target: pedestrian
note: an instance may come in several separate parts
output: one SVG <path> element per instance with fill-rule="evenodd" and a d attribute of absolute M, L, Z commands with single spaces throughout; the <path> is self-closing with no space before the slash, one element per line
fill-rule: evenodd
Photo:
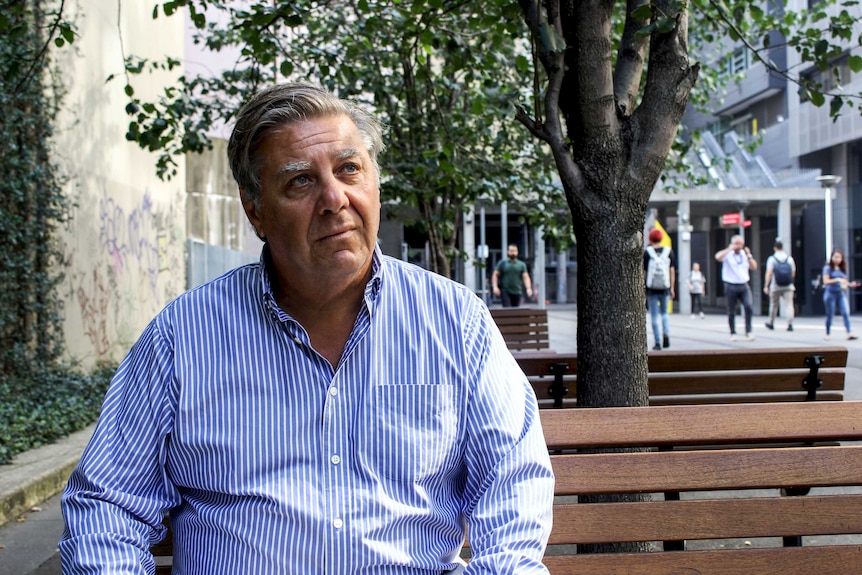
<path fill-rule="evenodd" d="M 794 259 L 784 251 L 781 239 L 776 239 L 773 247 L 774 253 L 767 259 L 764 283 L 764 293 L 769 296 L 769 319 L 765 325 L 769 330 L 774 330 L 774 322 L 781 305 L 787 318 L 787 331 L 793 331 L 793 322 L 795 315 L 794 303 L 796 266 Z"/>
<path fill-rule="evenodd" d="M 701 319 L 705 318 L 703 307 L 703 299 L 706 295 L 706 279 L 701 270 L 701 266 L 698 262 L 694 262 L 687 283 L 691 299 L 691 309 L 692 313 L 691 317 L 694 318 L 697 313 Z"/>
<path fill-rule="evenodd" d="M 653 349 L 659 351 L 669 346 L 669 302 L 674 297 L 675 273 L 675 261 L 673 251 L 669 246 L 660 246 L 664 236 L 662 231 L 654 227 L 649 233 L 648 237 L 650 244 L 644 251 L 643 262 L 645 274 L 647 306 L 649 310 L 655 344 Z M 661 319 L 661 329 L 659 325 L 659 315 Z"/>
<path fill-rule="evenodd" d="M 750 271 L 757 269 L 757 263 L 750 250 L 746 245 L 742 235 L 734 235 L 731 239 L 729 246 L 715 253 L 715 259 L 722 263 L 722 279 L 725 291 L 726 305 L 731 341 L 737 341 L 735 316 L 737 302 L 742 303 L 745 319 L 745 339 L 749 341 L 754 340 L 752 329 L 752 298 L 749 284 L 750 278 Z"/>
<path fill-rule="evenodd" d="M 494 296 L 500 297 L 503 307 L 519 307 L 523 290 L 528 298 L 532 298 L 532 287 L 526 264 L 518 258 L 519 252 L 518 245 L 510 244 L 507 248 L 507 259 L 499 261 L 492 275 L 492 288 Z"/>
<path fill-rule="evenodd" d="M 62 501 L 66 527 L 60 543 L 64 574 L 154 572 L 150 546 L 165 537 L 164 515 L 169 513 L 174 542 L 174 573 L 274 575 L 289 573 L 444 573 L 465 568 L 459 554 L 468 530 L 473 556 L 467 572 L 547 574 L 542 559 L 551 524 L 554 480 L 532 388 L 513 358 L 482 300 L 462 285 L 385 255 L 376 247 L 381 207 L 377 158 L 383 148 L 380 123 L 358 107 L 308 83 L 288 83 L 260 91 L 240 110 L 228 146 L 229 161 L 249 221 L 264 242 L 260 262 L 240 267 L 203 286 L 180 295 L 156 316 L 119 367 L 108 391 L 95 433 L 68 483 Z"/>
<path fill-rule="evenodd" d="M 848 280 L 846 261 L 842 250 L 834 249 L 829 260 L 825 263 L 822 273 L 822 283 L 824 287 L 823 296 L 825 315 L 826 340 L 831 339 L 831 328 L 833 316 L 837 307 L 843 319 L 848 340 L 854 340 L 858 338 L 852 332 L 849 314 L 849 306 L 847 296 L 848 288 L 855 288 L 859 286 L 859 282 Z"/>

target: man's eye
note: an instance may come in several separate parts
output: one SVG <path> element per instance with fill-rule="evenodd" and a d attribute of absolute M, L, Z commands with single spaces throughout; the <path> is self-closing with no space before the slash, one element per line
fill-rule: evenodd
<path fill-rule="evenodd" d="M 307 175 L 301 175 L 297 176 L 291 180 L 291 185 L 296 185 L 300 186 L 305 185 L 309 183 L 310 179 Z"/>
<path fill-rule="evenodd" d="M 342 169 L 345 173 L 351 174 L 356 173 L 359 171 L 359 167 L 357 164 L 349 163 L 350 164 L 345 164 Z"/>

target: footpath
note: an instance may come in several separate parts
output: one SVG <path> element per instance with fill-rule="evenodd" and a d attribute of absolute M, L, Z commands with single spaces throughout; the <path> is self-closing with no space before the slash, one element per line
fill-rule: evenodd
<path fill-rule="evenodd" d="M 21 454 L 9 465 L 0 466 L 0 575 L 60 575 L 60 565 L 56 544 L 64 528 L 59 503 L 59 494 L 91 435 L 93 426 L 52 444 Z M 824 341 L 824 323 L 822 317 L 804 317 L 795 319 L 793 332 L 786 331 L 786 322 L 779 317 L 773 331 L 764 327 L 765 316 L 754 317 L 754 341 L 730 341 L 726 315 L 710 314 L 703 319 L 673 314 L 670 321 L 670 337 L 671 349 L 689 350 L 758 347 L 800 347 L 830 345 L 846 346 L 849 350 L 845 389 L 845 400 L 862 400 L 862 340 L 848 341 L 840 318 L 834 325 L 831 341 Z M 576 311 L 573 305 L 552 305 L 548 307 L 550 347 L 558 352 L 575 352 L 577 330 Z M 856 324 L 857 333 L 862 337 L 862 317 L 854 316 L 850 320 Z M 737 317 L 737 332 L 744 332 L 743 317 Z M 653 341 L 648 317 L 645 317 L 649 344 Z"/>

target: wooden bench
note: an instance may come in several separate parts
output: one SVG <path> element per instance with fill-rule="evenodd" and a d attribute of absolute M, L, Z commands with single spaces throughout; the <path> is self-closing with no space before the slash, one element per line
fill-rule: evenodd
<path fill-rule="evenodd" d="M 496 308 L 490 310 L 492 317 L 500 330 L 509 349 L 514 351 L 531 350 L 549 350 L 549 335 L 547 310 L 536 308 L 506 308 L 500 309 Z"/>
<path fill-rule="evenodd" d="M 862 445 L 835 442 L 862 442 L 862 402 L 768 403 L 542 410 L 541 416 L 548 447 L 562 452 L 551 457 L 556 476 L 554 524 L 545 561 L 552 575 L 659 575 L 694 573 L 701 575 L 845 575 L 862 572 Z M 652 553 L 576 554 L 577 545 L 651 541 Z M 632 502 L 575 503 L 576 496 L 604 496 L 635 493 L 652 495 L 652 501 Z M 658 542 L 683 540 L 687 551 L 665 551 Z M 582 450 L 640 447 L 640 452 L 591 453 Z M 799 493 L 810 487 L 816 490 L 804 497 L 781 497 L 781 490 Z M 683 492 L 682 500 L 664 500 L 664 491 Z"/>
<path fill-rule="evenodd" d="M 842 401 L 848 349 L 838 346 L 802 348 L 762 348 L 656 352 L 649 354 L 648 363 L 650 405 L 706 403 L 734 403 L 821 400 Z M 576 396 L 577 355 L 564 353 L 515 352 L 516 360 L 530 380 L 542 407 L 574 406 Z"/>
<path fill-rule="evenodd" d="M 803 402 L 799 403 L 699 405 L 541 410 L 541 418 L 556 477 L 554 522 L 545 561 L 552 575 L 661 575 L 691 573 L 702 575 L 849 575 L 862 572 L 862 445 L 846 443 L 862 441 L 862 402 Z M 621 542 L 654 542 L 650 553 L 577 554 L 577 545 Z M 668 491 L 683 492 L 682 500 L 667 500 L 661 495 L 652 495 L 652 501 L 630 502 L 576 503 L 577 497 L 628 494 L 659 494 Z M 169 539 L 151 549 L 159 561 L 172 554 Z M 781 489 L 796 492 L 811 486 L 816 491 L 804 497 L 780 497 Z M 684 551 L 666 551 L 658 542 L 684 542 Z M 640 448 L 639 452 L 596 453 L 589 450 Z M 857 535 L 852 541 L 839 544 L 823 537 Z M 155 573 L 168 575 L 171 569 L 162 562 Z M 804 546 L 784 546 L 787 541 L 803 542 Z M 817 545 L 812 545 L 803 536 L 817 537 Z"/>

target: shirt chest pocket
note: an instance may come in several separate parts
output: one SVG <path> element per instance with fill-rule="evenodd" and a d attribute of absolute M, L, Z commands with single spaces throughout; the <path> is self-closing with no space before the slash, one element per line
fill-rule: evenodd
<path fill-rule="evenodd" d="M 367 472 L 380 475 L 393 480 L 413 482 L 423 480 L 451 469 L 457 462 L 458 412 L 456 408 L 453 385 L 414 384 L 376 385 L 365 405 L 356 432 L 357 441 L 356 445 L 357 459 Z"/>

